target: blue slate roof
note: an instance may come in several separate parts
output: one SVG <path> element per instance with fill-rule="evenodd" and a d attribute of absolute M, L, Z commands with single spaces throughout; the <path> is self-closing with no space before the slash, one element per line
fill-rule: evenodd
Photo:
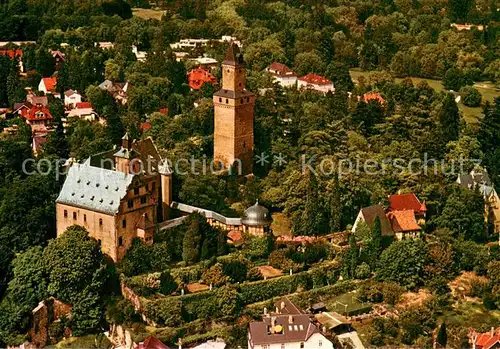
<path fill-rule="evenodd" d="M 75 163 L 70 168 L 62 189 L 56 201 L 56 202 L 114 215 L 118 212 L 121 199 L 127 194 L 127 190 L 133 179 L 134 175 L 87 165 Z"/>

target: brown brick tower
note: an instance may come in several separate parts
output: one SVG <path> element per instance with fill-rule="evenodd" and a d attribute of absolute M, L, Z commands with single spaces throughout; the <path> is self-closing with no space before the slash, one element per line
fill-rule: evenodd
<path fill-rule="evenodd" d="M 237 170 L 232 172 L 237 174 L 240 170 L 241 165 L 241 175 L 251 174 L 253 169 L 254 129 L 253 118 L 255 98 L 254 94 L 245 89 L 245 63 L 237 45 L 231 44 L 222 63 L 223 74 L 222 83 L 222 89 L 214 94 L 215 123 L 214 138 L 214 159 L 223 163 L 225 168 L 229 168 L 233 165 Z"/>

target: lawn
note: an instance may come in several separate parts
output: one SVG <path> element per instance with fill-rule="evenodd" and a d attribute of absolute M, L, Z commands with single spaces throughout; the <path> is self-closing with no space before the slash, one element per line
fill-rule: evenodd
<path fill-rule="evenodd" d="M 333 311 L 343 315 L 347 313 L 354 313 L 358 312 L 363 313 L 362 310 L 371 307 L 371 304 L 366 302 L 361 302 L 356 296 L 358 295 L 354 292 L 349 292 L 343 294 L 339 296 L 334 297 L 324 301 L 328 310 L 329 311 Z M 369 308 L 366 312 L 370 311 Z"/>
<path fill-rule="evenodd" d="M 133 15 L 141 18 L 146 20 L 151 19 L 161 20 L 162 17 L 165 13 L 166 12 L 163 10 L 147 9 L 139 8 L 133 8 Z"/>
<path fill-rule="evenodd" d="M 454 325 L 476 327 L 480 324 L 483 325 L 488 325 L 497 327 L 500 322 L 500 310 L 490 311 L 486 310 L 481 303 L 474 302 L 458 301 L 454 306 L 452 310 L 444 313 L 441 320 L 446 321 L 447 324 Z"/>
<path fill-rule="evenodd" d="M 494 98 L 500 96 L 500 89 L 496 88 L 491 82 L 481 82 L 473 85 L 482 95 L 484 101 L 493 102 Z M 482 117 L 482 107 L 473 108 L 465 106 L 461 101 L 458 106 L 467 122 L 472 123 L 478 122 L 478 119 Z M 412 82 L 416 85 L 424 80 L 435 90 L 439 92 L 446 91 L 443 86 L 440 80 L 418 78 L 416 77 L 412 77 Z M 355 84 L 360 76 L 367 78 L 371 72 L 367 71 L 363 71 L 358 68 L 349 70 Z M 398 83 L 402 81 L 402 78 L 397 78 L 394 80 Z"/>

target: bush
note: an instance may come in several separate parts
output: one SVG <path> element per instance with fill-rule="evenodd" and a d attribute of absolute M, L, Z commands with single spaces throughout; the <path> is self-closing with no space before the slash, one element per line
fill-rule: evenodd
<path fill-rule="evenodd" d="M 229 278 L 223 273 L 223 268 L 221 263 L 218 263 L 214 265 L 209 269 L 205 270 L 202 275 L 202 278 L 205 284 L 210 284 L 216 287 L 222 286 L 229 282 Z"/>
<path fill-rule="evenodd" d="M 361 279 L 366 279 L 370 277 L 371 276 L 371 272 L 369 264 L 363 263 L 361 265 L 357 266 L 356 271 L 356 278 Z"/>
<path fill-rule="evenodd" d="M 161 272 L 160 281 L 160 287 L 159 289 L 162 294 L 169 295 L 173 293 L 178 287 L 178 285 L 175 281 L 170 272 L 166 271 L 162 273 Z"/>
<path fill-rule="evenodd" d="M 291 259 L 287 257 L 287 250 L 274 250 L 269 256 L 268 261 L 269 265 L 287 272 L 291 269 L 293 272 L 297 272 L 301 270 L 302 266 L 296 263 Z"/>
<path fill-rule="evenodd" d="M 161 326 L 175 327 L 181 325 L 183 320 L 182 315 L 182 303 L 180 297 L 164 297 L 166 298 L 161 298 L 154 301 L 146 301 L 144 305 L 144 315 L 149 319 L 153 321 L 157 324 Z"/>
<path fill-rule="evenodd" d="M 255 281 L 262 280 L 263 278 L 258 267 L 254 267 L 250 269 L 249 269 L 247 273 L 247 281 Z"/>
<path fill-rule="evenodd" d="M 219 259 L 222 264 L 222 270 L 223 274 L 227 276 L 230 282 L 233 283 L 244 282 L 246 279 L 248 269 L 249 261 L 244 258 L 243 255 L 239 255 L 237 258 L 231 257 L 224 257 Z"/>
<path fill-rule="evenodd" d="M 479 91 L 471 86 L 467 86 L 460 89 L 460 93 L 462 94 L 463 102 L 463 104 L 469 107 L 479 107 L 481 103 L 482 97 Z"/>
<path fill-rule="evenodd" d="M 494 296 L 493 296 L 491 292 L 490 292 L 483 294 L 483 303 L 484 307 L 488 310 L 493 310 L 497 309 L 496 300 Z"/>

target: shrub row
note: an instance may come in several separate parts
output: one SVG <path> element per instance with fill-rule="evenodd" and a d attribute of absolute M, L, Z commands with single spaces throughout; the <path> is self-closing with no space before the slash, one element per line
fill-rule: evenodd
<path fill-rule="evenodd" d="M 182 323 L 202 319 L 218 318 L 238 315 L 243 305 L 245 305 L 288 294 L 321 287 L 335 283 L 338 279 L 339 271 L 328 266 L 292 275 L 272 279 L 246 283 L 230 286 L 226 286 L 210 291 L 178 296 L 163 297 L 143 301 L 145 316 L 159 326 L 177 326 Z"/>

